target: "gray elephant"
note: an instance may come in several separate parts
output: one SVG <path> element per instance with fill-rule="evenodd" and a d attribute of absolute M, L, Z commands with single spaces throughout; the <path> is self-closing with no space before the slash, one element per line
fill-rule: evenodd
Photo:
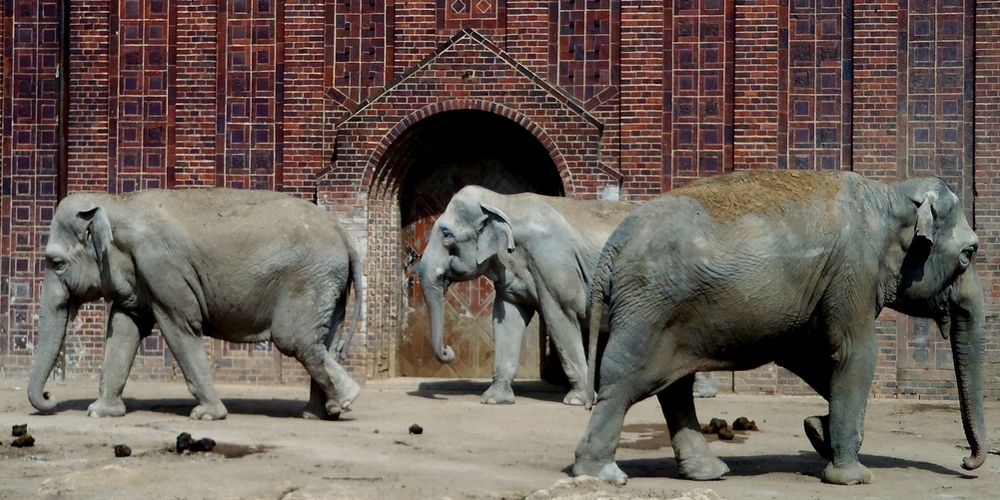
<path fill-rule="evenodd" d="M 601 249 L 609 235 L 625 215 L 637 205 L 631 203 L 590 200 L 576 200 L 532 194 L 502 195 L 478 186 L 466 186 L 456 193 L 435 223 L 417 269 L 424 298 L 429 310 L 433 349 L 438 360 L 446 363 L 454 360 L 454 352 L 443 340 L 444 294 L 451 283 L 474 279 L 484 275 L 493 282 L 496 292 L 493 314 L 495 348 L 493 382 L 482 396 L 482 403 L 514 403 L 511 385 L 518 363 L 524 329 L 537 310 L 541 315 L 571 386 L 562 402 L 580 406 L 585 402 L 586 364 L 581 328 L 585 327 L 591 275 Z"/>
<path fill-rule="evenodd" d="M 312 378 L 310 399 L 302 415 L 308 418 L 335 418 L 359 396 L 360 388 L 328 350 L 344 319 L 350 286 L 360 290 L 362 270 L 348 235 L 324 209 L 292 196 L 276 192 L 212 189 L 176 191 L 150 190 L 119 196 L 94 193 L 74 194 L 61 201 L 54 216 L 45 252 L 46 270 L 41 290 L 38 344 L 31 369 L 28 396 L 32 406 L 47 413 L 57 404 L 43 390 L 65 337 L 67 322 L 81 304 L 104 298 L 111 306 L 98 399 L 87 410 L 91 416 L 122 416 L 126 411 L 121 395 L 140 342 L 157 323 L 198 404 L 189 415 L 197 419 L 222 419 L 228 414 L 214 387 L 202 335 L 236 342 L 271 341 L 283 353 L 299 359 Z"/>
<path fill-rule="evenodd" d="M 797 374 L 829 402 L 829 415 L 806 418 L 805 430 L 817 452 L 831 461 L 822 474 L 823 481 L 839 484 L 869 483 L 873 475 L 858 461 L 866 405 L 877 356 L 875 319 L 883 307 L 936 320 L 943 335 L 951 338 L 964 429 L 972 451 L 962 466 L 970 470 L 981 466 L 986 456 L 983 415 L 982 330 L 984 319 L 984 295 L 973 264 L 979 241 L 967 221 L 958 198 L 939 178 L 916 178 L 885 185 L 849 172 L 764 171 L 729 174 L 672 192 L 633 211 L 609 238 L 595 271 L 592 290 L 593 321 L 600 321 L 600 303 L 608 303 L 610 331 L 599 365 L 598 393 L 585 434 L 577 447 L 573 473 L 624 483 L 627 477 L 613 461 L 625 414 L 632 404 L 656 393 L 664 414 L 682 478 L 713 480 L 729 470 L 709 449 L 701 433 L 691 397 L 692 375 L 696 370 L 745 370 L 773 361 Z"/>

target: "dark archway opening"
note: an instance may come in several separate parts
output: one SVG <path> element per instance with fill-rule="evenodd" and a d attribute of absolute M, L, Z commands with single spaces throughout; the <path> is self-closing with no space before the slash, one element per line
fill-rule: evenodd
<path fill-rule="evenodd" d="M 398 192 L 401 227 L 402 258 L 407 275 L 405 318 L 396 356 L 399 374 L 405 376 L 491 378 L 493 370 L 492 307 L 494 295 L 493 285 L 484 278 L 451 285 L 447 295 L 445 319 L 446 334 L 456 353 L 456 360 L 450 364 L 443 364 L 436 360 L 430 347 L 428 318 L 414 267 L 425 246 L 434 222 L 447 205 L 453 194 L 466 185 L 476 184 L 504 194 L 528 192 L 559 196 L 564 194 L 562 180 L 549 152 L 535 136 L 513 121 L 499 115 L 477 110 L 461 110 L 441 113 L 422 120 L 405 131 L 385 154 L 386 170 L 403 179 Z M 545 378 L 555 381 L 562 375 L 558 360 L 542 335 L 536 318 L 525 333 L 517 376 L 521 378 Z"/>

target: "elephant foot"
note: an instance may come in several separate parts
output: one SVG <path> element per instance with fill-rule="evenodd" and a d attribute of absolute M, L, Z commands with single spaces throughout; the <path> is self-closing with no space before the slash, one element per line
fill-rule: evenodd
<path fill-rule="evenodd" d="M 481 404 L 514 404 L 515 400 L 513 391 L 509 384 L 503 384 L 494 382 L 484 393 L 481 398 Z"/>
<path fill-rule="evenodd" d="M 326 407 L 324 404 L 310 400 L 310 401 L 303 410 L 301 415 L 303 419 L 312 420 L 320 420 L 327 419 L 328 415 Z"/>
<path fill-rule="evenodd" d="M 628 477 L 617 465 L 614 461 L 602 465 L 597 463 L 581 462 L 577 461 L 573 466 L 572 473 L 574 477 L 585 476 L 592 476 L 617 485 L 625 485 L 627 481 Z"/>
<path fill-rule="evenodd" d="M 228 412 L 222 401 L 211 404 L 200 404 L 193 408 L 189 416 L 193 419 L 198 420 L 221 420 L 226 418 Z"/>
<path fill-rule="evenodd" d="M 318 418 L 323 418 L 331 420 L 335 420 L 339 419 L 342 412 L 349 411 L 350 406 L 360 395 L 361 390 L 359 385 L 350 378 L 345 378 L 338 388 L 338 400 L 328 400 L 325 405 L 325 416 L 321 417 L 311 414 L 308 406 L 302 417 L 309 419 Z"/>
<path fill-rule="evenodd" d="M 689 457 L 678 461 L 678 466 L 680 477 L 691 480 L 698 480 L 703 481 L 716 480 L 720 478 L 731 469 L 719 458 L 711 456 Z"/>
<path fill-rule="evenodd" d="M 99 399 L 89 405 L 87 411 L 88 416 L 93 417 L 122 417 L 126 412 L 125 403 L 119 398 L 117 402 L 109 403 Z"/>
<path fill-rule="evenodd" d="M 586 401 L 586 391 L 581 389 L 574 389 L 567 393 L 562 402 L 566 405 L 577 406 L 583 406 Z"/>
<path fill-rule="evenodd" d="M 812 416 L 805 419 L 803 423 L 805 433 L 816 452 L 829 461 L 832 461 L 833 457 L 832 448 L 828 440 L 829 432 L 829 415 L 822 416 Z"/>
<path fill-rule="evenodd" d="M 822 474 L 822 481 L 827 483 L 844 485 L 867 484 L 872 482 L 873 476 L 870 470 L 859 462 L 855 462 L 850 464 L 839 466 L 830 463 L 824 470 Z"/>

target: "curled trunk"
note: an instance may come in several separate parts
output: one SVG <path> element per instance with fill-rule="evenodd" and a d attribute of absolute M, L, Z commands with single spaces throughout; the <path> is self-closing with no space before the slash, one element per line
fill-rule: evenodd
<path fill-rule="evenodd" d="M 30 375 L 28 389 L 28 397 L 31 404 L 37 409 L 43 412 L 50 412 L 56 405 L 56 401 L 50 398 L 48 393 L 44 391 L 45 385 L 54 366 L 65 337 L 69 315 L 68 298 L 68 293 L 64 285 L 55 277 L 48 273 L 43 282 L 40 302 L 39 327 L 37 338 L 37 344 L 34 354 Z"/>
<path fill-rule="evenodd" d="M 987 451 L 983 411 L 983 343 L 982 330 L 984 322 L 984 301 L 983 292 L 974 270 L 971 266 L 954 284 L 951 312 L 951 330 L 950 335 L 956 375 L 956 380 L 960 398 L 962 422 L 971 451 L 970 457 L 965 458 L 962 465 L 967 470 L 976 469 L 984 463 Z"/>

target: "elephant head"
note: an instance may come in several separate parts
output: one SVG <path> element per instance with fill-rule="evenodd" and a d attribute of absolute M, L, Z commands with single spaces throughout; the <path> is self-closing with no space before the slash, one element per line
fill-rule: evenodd
<path fill-rule="evenodd" d="M 985 305 L 984 292 L 976 274 L 974 261 L 979 240 L 966 219 L 960 200 L 939 178 L 918 178 L 894 183 L 894 212 L 905 221 L 897 237 L 898 247 L 902 252 L 901 256 L 890 259 L 892 267 L 898 266 L 898 281 L 889 285 L 887 306 L 907 314 L 935 319 L 945 339 L 950 336 L 960 400 L 963 426 L 973 454 L 963 462 L 963 467 L 969 470 L 979 467 L 986 457 L 983 411 L 983 341 L 982 330 L 985 320 Z"/>
<path fill-rule="evenodd" d="M 484 274 L 494 256 L 501 252 L 513 252 L 515 247 L 510 218 L 500 209 L 483 202 L 480 191 L 472 187 L 467 187 L 455 194 L 445 211 L 435 223 L 417 269 L 423 296 L 430 314 L 432 343 L 435 355 L 439 361 L 446 363 L 453 361 L 454 353 L 450 346 L 445 345 L 443 336 L 444 312 L 444 295 L 450 283 L 474 279 Z"/>
<path fill-rule="evenodd" d="M 43 390 L 65 338 L 67 324 L 79 305 L 103 297 L 111 297 L 112 282 L 110 262 L 117 252 L 113 244 L 112 226 L 106 209 L 101 206 L 98 195 L 79 194 L 68 197 L 61 202 L 52 221 L 45 253 L 45 274 L 40 293 L 38 339 L 30 374 L 28 397 L 34 407 L 43 412 L 52 410 L 56 404 Z"/>

